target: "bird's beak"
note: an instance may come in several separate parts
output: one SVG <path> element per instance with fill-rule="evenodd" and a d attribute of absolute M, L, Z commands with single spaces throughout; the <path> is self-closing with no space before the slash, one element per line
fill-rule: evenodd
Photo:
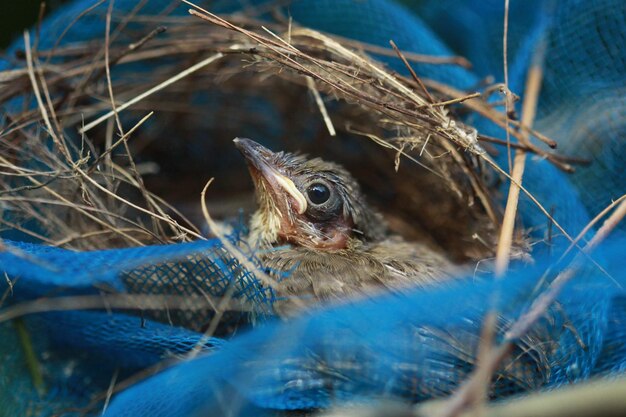
<path fill-rule="evenodd" d="M 271 161 L 274 153 L 256 142 L 245 138 L 236 138 L 233 142 L 238 149 L 247 160 L 251 174 L 256 179 L 262 179 L 269 186 L 270 190 L 275 196 L 279 196 L 285 193 L 292 197 L 292 203 L 293 207 L 298 214 L 303 214 L 307 208 L 307 202 L 305 197 L 297 188 L 290 178 L 280 173 L 277 167 Z M 263 192 L 259 189 L 258 192 Z"/>

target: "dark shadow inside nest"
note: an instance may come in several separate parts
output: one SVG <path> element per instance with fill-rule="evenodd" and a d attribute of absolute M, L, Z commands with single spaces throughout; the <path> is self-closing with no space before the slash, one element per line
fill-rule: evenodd
<path fill-rule="evenodd" d="M 212 216 L 222 220 L 237 218 L 243 210 L 245 220 L 255 209 L 252 184 L 244 162 L 231 142 L 236 137 L 249 137 L 277 151 L 300 152 L 342 164 L 357 178 L 370 202 L 383 212 L 391 230 L 410 241 L 422 241 L 447 253 L 450 258 L 458 262 L 481 259 L 492 255 L 494 226 L 458 164 L 434 139 L 420 147 L 405 148 L 405 152 L 436 170 L 437 174 L 403 157 L 395 171 L 397 151 L 383 148 L 368 138 L 350 131 L 368 132 L 400 146 L 391 129 L 381 127 L 378 118 L 357 105 L 326 99 L 326 106 L 338 132 L 336 137 L 330 136 L 312 96 L 307 88 L 278 77 L 260 77 L 246 72 L 218 81 L 206 78 L 188 81 L 202 86 L 205 102 L 197 102 L 197 95 L 190 91 L 183 93 L 162 93 L 142 105 L 148 108 L 153 105 L 158 111 L 161 103 L 179 103 L 180 110 L 159 111 L 150 129 L 138 132 L 130 145 L 137 162 L 159 168 L 144 178 L 148 189 L 171 203 L 201 228 L 204 223 L 199 202 L 200 192 L 209 178 L 215 177 L 208 194 L 208 206 Z M 475 164 L 468 156 L 467 165 Z"/>

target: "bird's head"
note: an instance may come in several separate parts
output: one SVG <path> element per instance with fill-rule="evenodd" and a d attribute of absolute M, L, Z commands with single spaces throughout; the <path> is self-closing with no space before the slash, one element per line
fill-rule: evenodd
<path fill-rule="evenodd" d="M 246 159 L 254 182 L 259 209 L 253 216 L 250 228 L 250 236 L 252 244 L 263 247 L 286 243 L 310 248 L 328 250 L 337 250 L 346 249 L 353 239 L 364 241 L 381 240 L 386 232 L 381 216 L 366 204 L 360 188 L 352 176 L 341 166 L 318 159 L 308 159 L 302 155 L 280 152 L 274 152 L 249 139 L 237 138 L 233 142 Z"/>

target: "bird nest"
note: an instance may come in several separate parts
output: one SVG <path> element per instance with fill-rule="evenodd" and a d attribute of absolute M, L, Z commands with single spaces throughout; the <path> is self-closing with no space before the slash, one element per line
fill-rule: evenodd
<path fill-rule="evenodd" d="M 491 159 L 494 153 L 507 152 L 507 143 L 485 136 L 458 118 L 469 111 L 503 126 L 510 123 L 510 135 L 519 138 L 529 135 L 551 142 L 496 108 L 478 93 L 464 91 L 424 78 L 413 72 L 412 63 L 468 66 L 461 57 L 433 57 L 404 53 L 393 45 L 383 48 L 333 36 L 296 25 L 272 8 L 219 16 L 194 8 L 189 16 L 150 16 L 131 14 L 123 16 L 87 10 L 85 14 L 96 14 L 108 24 L 102 39 L 65 41 L 66 31 L 49 45 L 25 33 L 25 49 L 15 51 L 15 68 L 0 73 L 0 102 L 6 111 L 0 153 L 3 172 L 0 182 L 4 227 L 27 234 L 46 244 L 80 250 L 192 241 L 208 235 L 199 202 L 200 191 L 210 177 L 216 178 L 207 194 L 209 212 L 216 218 L 228 219 L 253 210 L 252 185 L 231 141 L 236 136 L 248 136 L 276 150 L 300 151 L 343 164 L 358 179 L 370 201 L 384 213 L 391 230 L 411 240 L 438 247 L 459 263 L 492 258 L 502 215 L 498 185 L 508 176 Z M 513 145 L 541 155 L 565 170 L 570 168 L 565 158 L 528 144 Z M 521 232 L 514 239 L 523 254 L 527 239 Z M 258 20 L 258 15 L 273 11 L 271 22 Z M 392 70 L 388 63 L 402 64 L 403 74 Z"/>

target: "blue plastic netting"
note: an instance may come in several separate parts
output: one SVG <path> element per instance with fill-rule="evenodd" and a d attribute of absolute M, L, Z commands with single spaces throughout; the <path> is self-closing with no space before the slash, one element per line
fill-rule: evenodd
<path fill-rule="evenodd" d="M 538 282 L 569 242 L 557 233 L 549 244 L 534 245 L 534 265 L 516 265 L 503 281 L 466 277 L 441 288 L 415 291 L 403 297 L 387 296 L 319 311 L 285 323 L 271 320 L 274 295 L 216 241 L 87 252 L 77 252 L 9 240 L 0 254 L 0 268 L 7 280 L 1 282 L 3 308 L 45 296 L 94 296 L 132 292 L 176 295 L 185 308 L 155 312 L 108 310 L 38 312 L 0 323 L 0 415 L 63 415 L 100 414 L 108 386 L 164 363 L 169 367 L 157 373 L 145 371 L 144 378 L 112 395 L 105 416 L 261 415 L 279 410 L 320 409 L 328 406 L 386 399 L 418 401 L 450 393 L 472 368 L 471 360 L 461 361 L 441 339 L 452 335 L 459 344 L 476 340 L 493 291 L 499 292 L 498 305 L 503 329 L 523 311 L 536 294 Z M 529 157 L 523 183 L 570 234 L 575 236 L 601 209 L 626 192 L 626 9 L 622 0 L 568 0 L 552 2 L 536 1 L 511 1 L 509 43 L 509 84 L 512 91 L 523 92 L 527 69 L 539 38 L 546 36 L 547 46 L 543 84 L 535 127 L 557 141 L 562 152 L 591 159 L 591 164 L 567 175 L 539 157 Z M 470 71 L 453 65 L 415 64 L 417 74 L 469 90 L 479 85 L 482 78 L 491 75 L 502 81 L 502 34 L 503 0 L 431 0 L 395 2 L 388 0 L 293 1 L 283 10 L 303 25 L 385 47 L 392 38 L 402 50 L 431 55 L 464 55 L 474 64 Z M 626 370 L 626 258 L 626 230 L 623 226 L 615 231 L 593 257 L 606 272 L 587 264 L 561 294 L 551 313 L 534 329 L 550 341 L 544 369 L 529 369 L 528 380 L 498 385 L 491 394 L 496 398 L 535 388 L 551 388 L 597 376 L 617 376 Z M 241 313 L 228 313 L 212 338 L 201 336 L 215 316 L 194 306 L 198 295 L 218 300 L 228 291 L 247 308 Z M 41 28 L 40 49 L 52 46 L 67 24 L 94 1 L 73 1 L 45 20 Z M 107 1 L 76 22 L 63 39 L 63 43 L 102 38 Z M 519 207 L 523 223 L 539 241 L 547 233 L 548 219 L 524 195 Z M 187 7 L 164 0 L 149 0 L 139 10 L 139 16 L 185 15 Z M 240 126 L 244 136 L 249 129 L 270 139 L 281 136 L 281 125 L 269 108 L 257 126 Z M 208 128 L 222 121 L 209 110 L 224 97 L 209 94 L 198 99 L 206 111 L 203 122 Z M 465 120 L 486 135 L 503 137 L 502 130 L 475 115 Z M 43 391 L 34 382 L 25 334 L 29 337 L 43 377 Z M 214 3 L 215 10 L 237 10 L 257 1 Z M 117 0 L 114 10 L 122 16 L 138 5 L 134 0 Z M 18 40 L 0 63 L 0 69 L 14 66 L 12 54 L 23 46 Z M 395 59 L 380 57 L 393 69 L 404 72 L 404 66 Z M 180 361 L 196 346 L 201 353 L 196 359 Z M 253 329 L 237 332 L 238 323 L 256 323 Z M 154 69 L 123 66 L 129 74 Z M 259 105 L 255 100 L 239 103 L 242 109 Z M 501 151 L 497 162 L 506 167 L 506 153 Z M 22 106 L 16 98 L 3 112 Z M 188 145 L 192 148 L 208 140 L 203 136 Z M 227 162 L 214 158 L 215 167 Z"/>

